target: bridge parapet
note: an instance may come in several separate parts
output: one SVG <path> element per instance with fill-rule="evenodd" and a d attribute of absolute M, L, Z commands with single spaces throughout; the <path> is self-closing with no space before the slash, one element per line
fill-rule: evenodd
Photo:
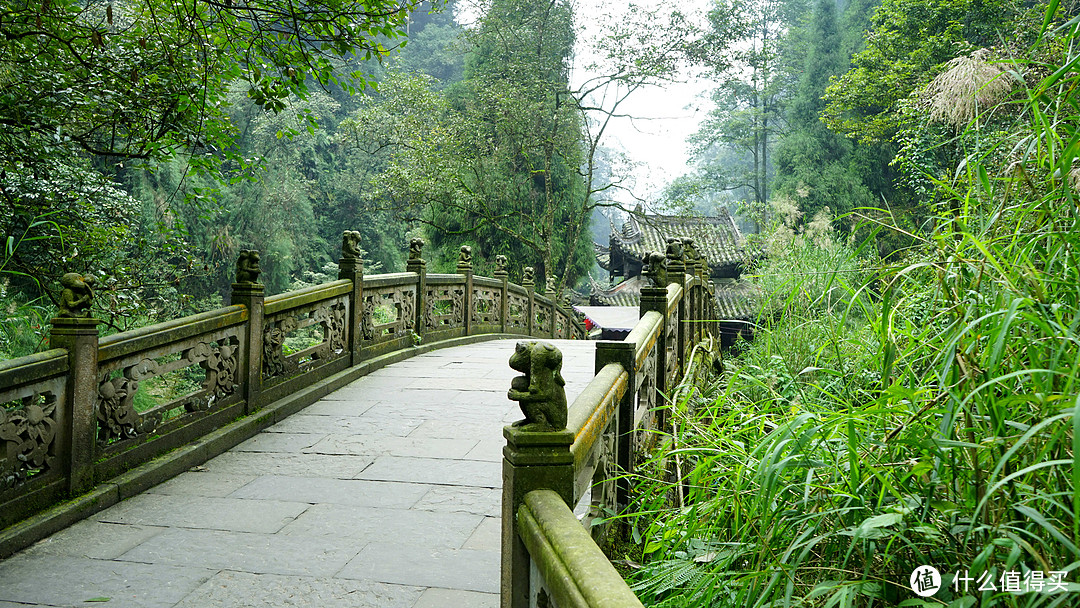
<path fill-rule="evenodd" d="M 427 274 L 420 243 L 411 243 L 407 272 L 364 276 L 357 232 L 345 232 L 337 281 L 268 297 L 259 283 L 259 252 L 242 251 L 229 307 L 100 338 L 96 321 L 86 315 L 93 282 L 86 280 L 86 289 L 72 289 L 65 315 L 54 320 L 50 351 L 0 363 L 0 530 L 69 497 L 79 495 L 173 450 L 184 449 L 190 456 L 178 460 L 172 475 L 222 452 L 255 432 L 372 369 L 417 353 L 469 340 L 529 335 L 545 338 L 586 338 L 585 330 L 574 314 L 550 298 L 534 294 L 532 282 L 510 283 L 504 263 L 494 278 L 472 276 L 471 257 L 460 262 L 457 274 Z M 165 478 L 167 471 L 148 481 L 131 484 L 114 483 L 100 509 Z M 254 416 L 258 423 L 243 432 L 206 439 L 242 416 Z M 19 539 L 23 546 L 54 530 L 58 525 Z M 18 549 L 17 544 L 0 544 L 0 556 Z"/>
<path fill-rule="evenodd" d="M 568 408 L 566 428 L 546 430 L 518 424 L 506 427 L 503 471 L 501 608 L 527 608 L 531 606 L 556 606 L 563 608 L 635 607 L 640 603 L 594 542 L 602 542 L 609 529 L 604 520 L 629 504 L 630 477 L 639 458 L 653 447 L 660 435 L 669 432 L 668 399 L 685 371 L 692 368 L 693 347 L 709 338 L 718 348 L 719 332 L 712 289 L 700 259 L 695 258 L 692 243 L 680 240 L 669 244 L 667 259 L 657 252 L 646 256 L 655 284 L 642 289 L 639 321 L 624 340 L 597 342 L 594 378 Z M 572 510 L 588 494 L 590 506 L 587 515 L 579 522 Z"/>

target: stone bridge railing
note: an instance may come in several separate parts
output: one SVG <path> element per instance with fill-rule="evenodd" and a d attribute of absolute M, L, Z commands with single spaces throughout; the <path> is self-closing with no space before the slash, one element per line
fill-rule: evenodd
<path fill-rule="evenodd" d="M 504 258 L 500 256 L 494 278 L 473 276 L 469 249 L 463 246 L 457 274 L 427 274 L 419 241 L 412 244 L 406 272 L 364 277 L 356 233 L 346 233 L 337 281 L 265 298 L 259 279 L 258 252 L 242 251 L 229 307 L 100 338 L 96 320 L 88 316 L 93 282 L 77 275 L 65 275 L 60 316 L 54 320 L 49 351 L 0 363 L 0 531 L 0 557 L 83 517 L 202 462 L 373 369 L 433 348 L 483 339 L 521 335 L 551 338 L 585 338 L 584 328 L 566 307 L 534 290 L 530 268 L 520 286 L 509 282 Z M 12 524 L 72 496 L 83 506 L 24 532 Z M 162 466 L 151 461 L 165 452 L 181 450 Z M 230 424 L 245 416 L 245 425 Z"/>
<path fill-rule="evenodd" d="M 626 508 L 635 463 L 668 427 L 666 415 L 668 399 L 690 361 L 693 347 L 711 337 L 714 347 L 720 338 L 712 285 L 708 280 L 706 263 L 693 253 L 692 242 L 682 239 L 685 249 L 669 239 L 669 255 L 652 254 L 647 258 L 654 287 L 643 288 L 638 323 L 624 340 L 597 342 L 594 379 L 568 408 L 565 429 L 531 422 L 505 427 L 502 512 L 502 608 L 553 606 L 561 608 L 633 607 L 641 604 L 595 543 L 609 532 L 602 519 Z M 575 517 L 572 509 L 587 497 L 592 507 L 581 522 Z M 525 382 L 516 380 L 514 390 Z"/>

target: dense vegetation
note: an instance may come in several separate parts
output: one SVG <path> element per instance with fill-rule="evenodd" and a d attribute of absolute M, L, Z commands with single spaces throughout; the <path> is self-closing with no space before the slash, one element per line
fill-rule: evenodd
<path fill-rule="evenodd" d="M 1080 278 L 1078 274 L 1078 175 L 1077 20 L 1055 2 L 1026 11 L 1011 4 L 885 0 L 874 13 L 866 45 L 827 89 L 824 112 L 828 126 L 896 149 L 897 198 L 884 200 L 921 219 L 913 227 L 891 208 L 855 209 L 846 222 L 808 221 L 813 197 L 769 199 L 774 225 L 767 245 L 772 255 L 755 270 L 773 297 L 754 340 L 725 362 L 726 372 L 705 386 L 683 386 L 677 392 L 672 439 L 638 480 L 638 504 L 627 520 L 639 545 L 627 553 L 635 587 L 649 606 L 1076 606 L 1080 527 L 1080 421 Z M 923 564 L 941 571 L 941 589 L 926 598 L 914 595 L 908 578 Z M 909 246 L 882 259 L 874 245 L 887 232 L 901 233 Z M 810 22 L 810 33 L 823 34 L 824 2 Z M 827 147 L 834 134 L 796 143 Z M 841 145 L 853 151 L 863 144 L 848 140 Z M 684 468 L 672 475 L 676 455 Z"/>

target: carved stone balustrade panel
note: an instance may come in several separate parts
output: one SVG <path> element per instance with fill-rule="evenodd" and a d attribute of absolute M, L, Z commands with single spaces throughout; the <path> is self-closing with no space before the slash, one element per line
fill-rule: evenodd
<path fill-rule="evenodd" d="M 501 292 L 495 289 L 479 287 L 474 287 L 472 300 L 473 308 L 471 315 L 472 321 L 477 324 L 492 325 L 500 323 L 501 319 Z"/>
<path fill-rule="evenodd" d="M 521 331 L 527 331 L 528 327 L 528 297 L 510 292 L 508 295 L 508 325 L 512 330 Z"/>
<path fill-rule="evenodd" d="M 338 358 L 348 356 L 347 348 L 348 338 L 347 328 L 348 310 L 347 296 L 339 296 L 307 304 L 269 315 L 265 318 L 263 328 L 263 386 L 272 386 L 296 375 L 321 366 Z"/>
<path fill-rule="evenodd" d="M 240 328 L 233 327 L 134 353 L 100 363 L 96 410 L 98 445 L 102 448 L 157 432 L 167 432 L 163 425 L 175 426 L 191 415 L 220 408 L 240 400 L 239 384 Z"/>
<path fill-rule="evenodd" d="M 416 309 L 416 287 L 412 285 L 406 286 L 391 286 L 371 288 L 365 287 L 364 296 L 364 307 L 362 317 L 362 337 L 365 342 L 378 342 L 408 335 L 414 330 Z"/>
<path fill-rule="evenodd" d="M 55 478 L 63 474 L 61 465 L 57 460 L 61 418 L 64 411 L 65 379 L 61 377 L 37 381 L 26 386 L 0 391 L 0 495 L 11 489 L 20 488 L 31 481 Z"/>
<path fill-rule="evenodd" d="M 465 291 L 463 286 L 429 286 L 426 293 L 425 330 L 439 330 L 459 328 L 464 326 Z"/>

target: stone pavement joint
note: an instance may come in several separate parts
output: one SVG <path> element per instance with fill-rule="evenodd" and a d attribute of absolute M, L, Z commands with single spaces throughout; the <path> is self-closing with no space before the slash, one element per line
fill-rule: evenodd
<path fill-rule="evenodd" d="M 160 608 L 275 607 L 497 608 L 499 597 L 502 426 L 522 418 L 518 405 L 505 397 L 515 373 L 507 364 L 516 340 L 501 340 L 432 351 L 374 371 L 202 465 L 68 527 L 0 563 L 0 608 L 93 605 Z M 570 403 L 592 378 L 594 342 L 553 341 L 564 353 L 563 374 Z"/>

